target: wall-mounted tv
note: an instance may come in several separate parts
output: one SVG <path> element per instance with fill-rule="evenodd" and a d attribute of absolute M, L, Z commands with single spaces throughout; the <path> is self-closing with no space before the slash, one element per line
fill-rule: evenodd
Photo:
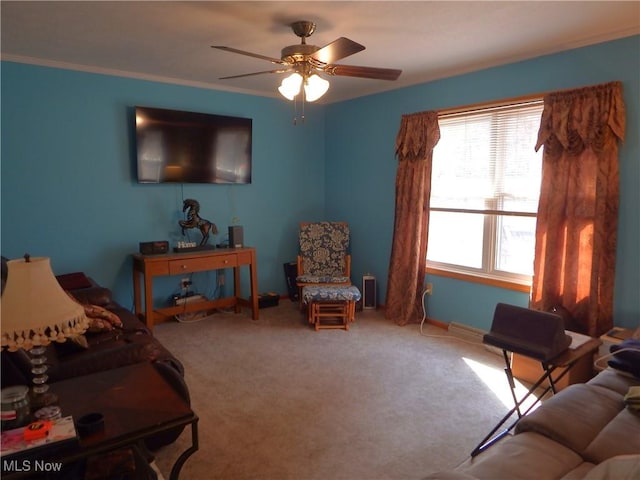
<path fill-rule="evenodd" d="M 226 184 L 251 184 L 252 156 L 252 119 L 237 117 L 135 106 L 135 131 L 137 170 L 137 182 L 142 183 L 203 183 Z"/>

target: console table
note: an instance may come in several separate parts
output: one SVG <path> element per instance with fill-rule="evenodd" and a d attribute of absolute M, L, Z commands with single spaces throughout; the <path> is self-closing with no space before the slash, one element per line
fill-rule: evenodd
<path fill-rule="evenodd" d="M 167 319 L 178 314 L 217 308 L 235 307 L 235 312 L 239 314 L 242 305 L 249 306 L 252 310 L 252 318 L 257 321 L 259 317 L 256 256 L 255 248 L 247 247 L 245 248 L 228 248 L 213 250 L 151 255 L 133 254 L 133 278 L 135 314 L 144 321 L 148 328 L 152 329 L 154 324 Z M 187 303 L 178 306 L 158 308 L 153 309 L 153 278 L 158 276 L 179 275 L 228 268 L 233 268 L 234 278 L 234 289 L 232 297 L 198 302 Z M 250 297 L 246 299 L 241 297 L 240 266 L 248 266 L 250 273 Z M 144 290 L 144 311 L 142 307 L 142 286 Z"/>

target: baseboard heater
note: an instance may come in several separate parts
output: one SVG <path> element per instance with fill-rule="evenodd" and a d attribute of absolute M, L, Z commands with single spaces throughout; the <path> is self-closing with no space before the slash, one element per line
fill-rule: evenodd
<path fill-rule="evenodd" d="M 449 323 L 447 331 L 452 335 L 479 344 L 483 344 L 483 337 L 486 332 L 480 329 L 455 322 Z M 501 355 L 502 354 L 501 350 L 489 345 L 484 345 L 485 349 L 493 353 Z"/>

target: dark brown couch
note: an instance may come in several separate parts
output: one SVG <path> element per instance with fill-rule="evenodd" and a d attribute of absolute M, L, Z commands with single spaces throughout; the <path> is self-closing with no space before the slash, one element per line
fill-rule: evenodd
<path fill-rule="evenodd" d="M 88 279 L 81 283 L 84 288 L 64 288 L 82 304 L 102 307 L 115 314 L 122 321 L 122 328 L 114 328 L 110 331 L 88 332 L 84 334 L 81 342 L 52 343 L 47 347 L 48 381 L 54 389 L 55 382 L 74 377 L 82 376 L 141 362 L 151 362 L 158 371 L 189 404 L 189 391 L 184 379 L 184 369 L 182 363 L 155 338 L 147 327 L 132 313 L 114 301 L 110 290 L 100 286 Z M 27 351 L 20 350 L 16 352 L 2 351 L 2 372 L 1 379 L 2 387 L 19 384 L 29 385 L 31 381 L 31 365 Z M 156 438 L 149 442 L 148 446 L 153 449 L 173 442 L 181 431 L 176 431 L 171 434 Z M 63 288 L 78 282 L 65 285 L 65 276 L 60 276 L 59 280 Z"/>

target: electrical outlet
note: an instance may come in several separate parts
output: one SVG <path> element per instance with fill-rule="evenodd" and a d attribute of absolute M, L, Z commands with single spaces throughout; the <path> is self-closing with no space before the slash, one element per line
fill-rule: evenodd
<path fill-rule="evenodd" d="M 223 286 L 225 283 L 225 275 L 224 270 L 219 270 L 217 274 L 217 285 L 219 286 Z"/>
<path fill-rule="evenodd" d="M 184 278 L 180 280 L 181 289 L 183 290 L 187 290 L 188 288 L 192 283 L 190 279 L 188 278 Z"/>
<path fill-rule="evenodd" d="M 432 295 L 433 289 L 433 285 L 431 282 L 427 282 L 425 285 L 425 291 L 427 295 Z"/>

